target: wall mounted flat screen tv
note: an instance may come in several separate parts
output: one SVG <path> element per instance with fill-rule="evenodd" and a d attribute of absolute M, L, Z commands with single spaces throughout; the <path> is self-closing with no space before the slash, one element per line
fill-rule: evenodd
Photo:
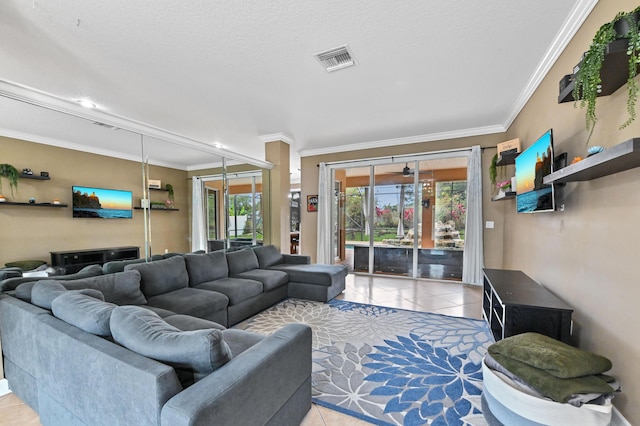
<path fill-rule="evenodd" d="M 530 213 L 555 211 L 555 201 L 554 186 L 543 184 L 543 178 L 547 175 L 553 172 L 553 162 L 554 158 L 553 149 L 553 139 L 552 130 L 549 129 L 529 147 L 516 157 L 515 163 L 516 175 L 516 204 L 518 213 Z"/>
<path fill-rule="evenodd" d="M 133 206 L 132 191 L 99 188 L 80 186 L 72 186 L 72 197 L 73 217 L 78 218 L 132 219 Z"/>

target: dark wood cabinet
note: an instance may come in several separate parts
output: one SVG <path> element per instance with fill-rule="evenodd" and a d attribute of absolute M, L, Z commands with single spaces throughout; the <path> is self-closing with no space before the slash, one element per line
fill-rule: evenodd
<path fill-rule="evenodd" d="M 483 316 L 490 326 L 491 330 L 496 341 L 514 335 L 526 332 L 536 332 L 570 344 L 572 324 L 571 319 L 573 309 L 542 286 L 520 271 L 510 270 L 484 269 L 483 305 Z"/>
<path fill-rule="evenodd" d="M 138 259 L 139 257 L 139 247 L 129 246 L 119 247 L 81 250 L 50 252 L 51 256 L 51 266 L 59 268 L 64 268 L 66 275 L 77 272 L 86 266 L 94 264 L 102 265 L 108 261 Z"/>

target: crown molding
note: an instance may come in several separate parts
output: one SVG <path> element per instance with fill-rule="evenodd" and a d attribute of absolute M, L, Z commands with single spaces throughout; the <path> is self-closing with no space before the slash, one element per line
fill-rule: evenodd
<path fill-rule="evenodd" d="M 81 106 L 77 103 L 33 88 L 9 81 L 0 79 L 0 96 L 59 112 L 87 120 L 95 121 L 143 135 L 204 152 L 221 156 L 268 169 L 273 168 L 273 163 L 260 160 L 214 146 L 212 142 L 201 141 L 144 123 L 96 109 L 88 109 Z M 117 155 L 109 154 L 103 154 L 120 158 L 123 154 Z M 38 138 L 42 140 L 47 138 Z"/>
<path fill-rule="evenodd" d="M 516 100 L 511 110 L 504 123 L 503 128 L 508 129 L 515 120 L 518 115 L 530 99 L 559 57 L 570 42 L 598 2 L 598 0 L 579 0 L 562 26 L 560 31 L 545 54 L 522 91 Z"/>
<path fill-rule="evenodd" d="M 274 142 L 281 141 L 286 143 L 290 145 L 294 145 L 294 142 L 292 138 L 287 135 L 283 133 L 275 133 L 271 134 L 268 134 L 259 136 L 260 141 L 264 143 Z"/>
<path fill-rule="evenodd" d="M 59 148 L 68 149 L 98 155 L 121 159 L 140 163 L 142 161 L 140 156 L 127 155 L 120 152 L 97 148 L 85 145 L 68 142 L 53 138 L 45 137 L 29 133 L 0 128 L 0 136 L 36 143 L 52 146 Z M 186 170 L 180 165 L 149 160 L 149 164 L 153 165 L 181 170 Z"/>
<path fill-rule="evenodd" d="M 505 132 L 504 126 L 500 125 L 491 125 L 488 126 L 458 130 L 454 131 L 426 134 L 407 137 L 390 139 L 345 145 L 328 147 L 316 149 L 303 150 L 299 152 L 299 157 L 304 157 L 329 154 L 339 152 L 343 152 L 372 149 L 397 145 L 402 145 L 429 142 L 445 140 L 468 137 Z"/>

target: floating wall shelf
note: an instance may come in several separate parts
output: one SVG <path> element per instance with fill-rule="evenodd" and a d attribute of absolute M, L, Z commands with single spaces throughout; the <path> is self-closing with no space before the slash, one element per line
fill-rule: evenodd
<path fill-rule="evenodd" d="M 30 206 L 28 207 L 50 207 L 59 208 L 68 207 L 68 205 L 66 204 L 41 203 L 37 203 L 17 202 L 10 202 L 6 201 L 8 202 L 0 202 L 0 206 L 5 205 Z"/>
<path fill-rule="evenodd" d="M 149 208 L 146 210 L 159 211 L 179 211 L 179 209 L 177 208 Z M 134 209 L 139 210 L 143 210 L 146 208 L 140 207 L 134 207 Z"/>
<path fill-rule="evenodd" d="M 26 179 L 45 180 L 50 180 L 50 178 L 49 176 L 31 175 L 20 173 L 19 177 L 22 178 Z"/>
<path fill-rule="evenodd" d="M 601 91 L 598 96 L 605 96 L 610 95 L 625 84 L 628 78 L 629 56 L 627 55 L 628 39 L 618 39 L 608 44 L 605 54 L 605 58 L 601 70 Z M 575 83 L 572 79 L 568 85 L 559 92 L 558 103 L 572 102 L 575 101 L 573 94 Z"/>
<path fill-rule="evenodd" d="M 491 198 L 492 201 L 498 201 L 515 198 L 517 194 L 517 193 L 513 191 L 508 191 L 510 192 L 503 192 L 496 195 Z"/>
<path fill-rule="evenodd" d="M 499 157 L 496 163 L 496 166 L 503 166 L 515 164 L 515 160 L 518 155 L 520 154 L 519 152 L 505 153 L 503 151 Z"/>
<path fill-rule="evenodd" d="M 593 155 L 559 170 L 544 177 L 543 184 L 555 184 L 567 182 L 584 181 L 595 179 L 616 173 L 638 167 L 640 166 L 640 138 L 634 138 L 594 155 Z"/>

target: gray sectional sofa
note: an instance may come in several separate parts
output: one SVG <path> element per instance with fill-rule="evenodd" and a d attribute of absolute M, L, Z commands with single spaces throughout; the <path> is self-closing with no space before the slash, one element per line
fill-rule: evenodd
<path fill-rule="evenodd" d="M 123 272 L 91 276 L 81 275 L 77 279 L 29 281 L 1 286 L 9 293 L 0 295 L 0 332 L 6 374 L 11 390 L 37 411 L 44 425 L 142 425 L 269 424 L 278 425 L 299 424 L 311 405 L 311 331 L 307 325 L 291 324 L 268 336 L 228 328 L 289 296 L 328 300 L 344 289 L 345 268 L 311 265 L 307 256 L 283 255 L 272 245 L 225 253 L 188 254 L 155 261 L 122 265 Z"/>

